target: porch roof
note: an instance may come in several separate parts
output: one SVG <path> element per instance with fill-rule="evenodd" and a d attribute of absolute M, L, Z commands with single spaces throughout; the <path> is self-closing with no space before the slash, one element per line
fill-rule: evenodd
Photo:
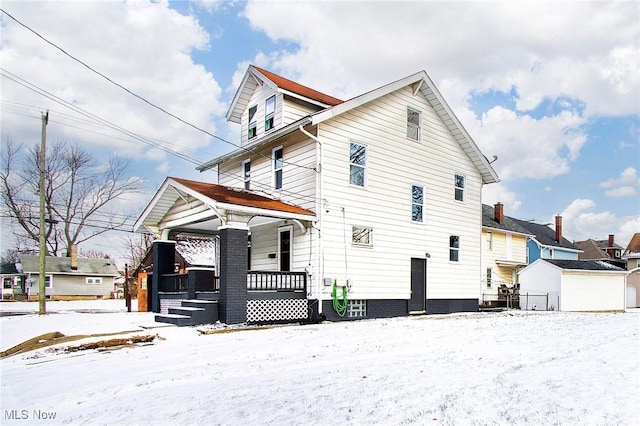
<path fill-rule="evenodd" d="M 221 219 L 229 213 L 245 215 L 306 221 L 315 221 L 315 213 L 306 209 L 242 189 L 172 177 L 168 177 L 151 200 L 134 225 L 134 232 L 140 232 L 145 228 L 158 235 L 163 229 L 172 229 L 191 224 L 217 219 Z"/>

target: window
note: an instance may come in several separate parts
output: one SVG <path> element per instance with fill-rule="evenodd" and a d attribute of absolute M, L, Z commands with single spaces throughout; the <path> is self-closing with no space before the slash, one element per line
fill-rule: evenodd
<path fill-rule="evenodd" d="M 489 232 L 488 230 L 487 235 L 488 249 L 491 250 L 493 250 L 493 234 L 490 230 Z"/>
<path fill-rule="evenodd" d="M 455 185 L 455 200 L 460 201 L 464 201 L 465 176 L 457 174 L 456 173 L 454 181 Z"/>
<path fill-rule="evenodd" d="M 250 189 L 250 185 L 251 167 L 250 159 L 249 159 L 242 161 L 242 172 L 244 184 L 244 189 L 249 190 Z"/>
<path fill-rule="evenodd" d="M 273 184 L 275 189 L 281 189 L 283 182 L 283 150 L 281 146 L 272 150 L 273 177 Z"/>
<path fill-rule="evenodd" d="M 357 143 L 351 142 L 350 145 L 350 184 L 364 187 L 365 185 L 366 152 L 366 146 Z"/>
<path fill-rule="evenodd" d="M 248 130 L 248 139 L 251 139 L 257 136 L 257 123 L 256 118 L 257 106 L 253 106 L 249 108 L 248 115 L 248 123 L 249 121 Z"/>
<path fill-rule="evenodd" d="M 424 187 L 416 185 L 412 185 L 412 204 L 411 208 L 412 220 L 414 222 L 423 222 L 424 198 Z"/>
<path fill-rule="evenodd" d="M 46 277 L 45 275 L 45 288 L 52 288 L 52 282 L 53 280 L 51 275 L 47 275 Z"/>
<path fill-rule="evenodd" d="M 274 125 L 275 100 L 275 95 L 266 99 L 265 104 L 265 131 L 273 129 Z"/>
<path fill-rule="evenodd" d="M 492 286 L 492 269 L 490 266 L 486 271 L 486 284 L 487 288 L 491 288 Z"/>
<path fill-rule="evenodd" d="M 102 284 L 102 278 L 100 277 L 86 277 L 85 282 L 86 280 L 86 284 Z"/>
<path fill-rule="evenodd" d="M 460 236 L 450 236 L 450 261 L 454 262 L 458 262 L 459 260 Z"/>
<path fill-rule="evenodd" d="M 366 300 L 349 300 L 347 303 L 347 318 L 359 318 L 366 317 L 367 308 L 367 304 Z"/>
<path fill-rule="evenodd" d="M 420 128 L 421 112 L 408 106 L 407 111 L 407 137 L 414 140 L 419 141 L 420 139 Z"/>
<path fill-rule="evenodd" d="M 372 228 L 359 226 L 352 226 L 352 243 L 356 245 L 372 246 Z"/>

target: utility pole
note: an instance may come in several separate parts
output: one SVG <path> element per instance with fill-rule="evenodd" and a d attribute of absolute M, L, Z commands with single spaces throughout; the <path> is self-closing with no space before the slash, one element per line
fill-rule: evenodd
<path fill-rule="evenodd" d="M 46 135 L 46 127 L 48 122 L 49 111 L 42 115 L 42 131 L 39 164 L 39 315 L 46 314 L 46 287 L 45 283 L 46 279 L 46 251 L 45 228 L 45 175 Z"/>

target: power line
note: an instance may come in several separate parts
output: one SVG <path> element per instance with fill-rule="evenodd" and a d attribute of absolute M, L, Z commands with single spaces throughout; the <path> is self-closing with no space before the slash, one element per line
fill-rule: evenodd
<path fill-rule="evenodd" d="M 98 71 L 80 59 L 69 53 L 65 50 L 49 40 L 1 8 L 1 11 L 18 24 L 34 34 L 45 42 L 58 50 L 70 58 L 124 91 L 137 98 L 150 106 L 195 129 L 213 138 L 236 147 L 268 159 L 271 158 L 263 154 L 229 141 L 187 121 L 157 105 L 122 85 L 113 80 L 104 74 Z M 313 170 L 317 172 L 315 167 L 304 166 L 294 163 L 288 163 L 294 166 Z"/>

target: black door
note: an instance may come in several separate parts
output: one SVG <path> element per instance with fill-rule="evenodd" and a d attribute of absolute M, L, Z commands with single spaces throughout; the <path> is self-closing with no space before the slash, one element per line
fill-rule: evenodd
<path fill-rule="evenodd" d="M 291 230 L 284 230 L 279 232 L 280 240 L 280 271 L 287 272 L 291 270 Z"/>
<path fill-rule="evenodd" d="M 411 296 L 409 302 L 409 311 L 425 311 L 426 283 L 426 259 L 412 258 L 411 261 Z"/>

